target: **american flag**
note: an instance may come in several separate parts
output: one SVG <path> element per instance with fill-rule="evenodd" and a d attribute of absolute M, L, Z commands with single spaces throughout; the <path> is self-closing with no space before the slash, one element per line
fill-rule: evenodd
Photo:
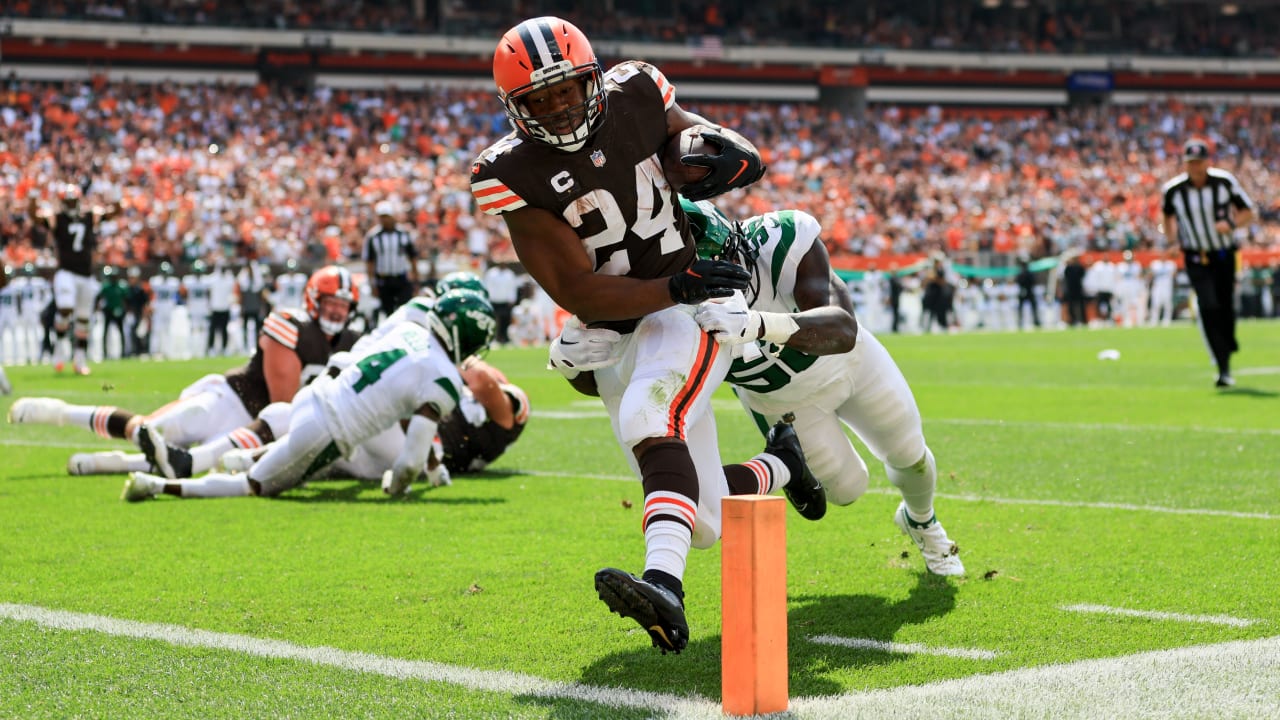
<path fill-rule="evenodd" d="M 691 53 L 693 58 L 704 59 L 721 59 L 724 55 L 724 50 L 722 42 L 719 36 L 713 35 L 703 35 L 692 44 Z"/>

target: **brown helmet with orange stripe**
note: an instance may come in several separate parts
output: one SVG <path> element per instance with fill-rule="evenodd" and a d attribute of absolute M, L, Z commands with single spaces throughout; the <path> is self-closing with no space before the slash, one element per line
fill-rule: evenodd
<path fill-rule="evenodd" d="M 578 151 L 600 126 L 606 107 L 606 97 L 603 86 L 603 71 L 585 35 L 574 25 L 560 18 L 545 16 L 524 21 L 504 34 L 495 51 L 493 69 L 499 96 L 513 125 L 523 136 L 568 152 Z"/>
<path fill-rule="evenodd" d="M 315 271 L 308 280 L 304 292 L 306 312 L 317 321 L 324 334 L 331 336 L 340 333 L 346 326 L 351 316 L 350 311 L 359 298 L 359 291 L 348 269 L 331 264 Z M 325 297 L 332 297 L 345 302 L 345 308 L 341 304 L 324 302 Z"/>

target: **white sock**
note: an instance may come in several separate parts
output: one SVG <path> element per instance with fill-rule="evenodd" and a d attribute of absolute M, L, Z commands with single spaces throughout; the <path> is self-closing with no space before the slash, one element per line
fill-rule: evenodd
<path fill-rule="evenodd" d="M 691 544 L 691 530 L 679 523 L 660 520 L 649 524 L 645 531 L 646 556 L 644 570 L 660 570 L 682 581 Z"/>
<path fill-rule="evenodd" d="M 227 474 L 223 473 L 213 473 L 203 477 L 178 483 L 181 489 L 181 497 L 188 498 L 240 497 L 252 495 L 246 473 Z"/>
<path fill-rule="evenodd" d="M 214 468 L 223 454 L 228 451 L 237 447 L 227 434 L 190 449 L 193 465 L 192 473 L 202 473 Z"/>
<path fill-rule="evenodd" d="M 129 453 L 124 455 L 125 472 L 132 472 L 136 471 L 143 472 L 151 472 L 152 468 L 145 455 L 141 453 Z"/>
<path fill-rule="evenodd" d="M 105 420 L 115 408 L 107 406 L 95 406 L 66 404 L 62 408 L 62 424 L 86 428 L 107 438 L 107 435 L 98 432 L 100 428 L 105 432 Z M 99 417 L 100 410 L 105 412 Z"/>
<path fill-rule="evenodd" d="M 933 501 L 936 484 L 936 462 L 930 450 L 926 447 L 924 456 L 915 463 L 906 468 L 898 468 L 885 464 L 887 476 L 893 485 L 899 489 L 906 504 L 909 517 L 919 523 L 927 522 L 934 517 Z"/>

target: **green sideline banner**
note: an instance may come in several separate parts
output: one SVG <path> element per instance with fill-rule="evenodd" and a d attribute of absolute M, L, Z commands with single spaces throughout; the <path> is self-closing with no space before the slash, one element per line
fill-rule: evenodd
<path fill-rule="evenodd" d="M 1014 278 L 1020 270 L 1018 266 L 1004 267 L 987 267 L 957 264 L 952 264 L 949 269 L 959 275 L 968 278 Z M 933 260 L 926 258 L 908 266 L 891 271 L 884 271 L 885 275 L 891 274 L 905 276 L 924 271 L 932 265 Z M 1049 257 L 1030 262 L 1029 268 L 1033 273 L 1053 269 L 1061 263 L 1060 257 Z M 865 276 L 866 271 L 859 270 L 836 269 L 837 274 L 844 282 L 859 281 Z"/>

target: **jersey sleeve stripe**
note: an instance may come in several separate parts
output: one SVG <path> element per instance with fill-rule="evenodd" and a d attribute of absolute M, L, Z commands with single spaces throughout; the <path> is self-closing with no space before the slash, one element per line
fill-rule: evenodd
<path fill-rule="evenodd" d="M 646 63 L 642 66 L 646 72 L 654 82 L 662 98 L 664 105 L 664 109 L 670 109 L 674 103 L 675 95 L 675 87 L 658 68 L 650 64 Z"/>
<path fill-rule="evenodd" d="M 479 208 L 488 214 L 497 214 L 501 212 L 518 209 L 528 204 L 508 187 L 508 186 L 497 179 L 490 179 L 471 184 L 472 192 L 478 204 Z"/>
<path fill-rule="evenodd" d="M 298 338 L 298 329 L 291 324 L 273 314 L 268 317 L 263 325 L 263 333 L 290 349 L 296 349 Z"/>
<path fill-rule="evenodd" d="M 489 214 L 496 214 L 507 211 L 518 209 L 527 205 L 525 201 L 512 193 L 508 193 L 503 196 L 494 198 L 484 201 L 477 197 L 478 203 L 478 207 L 483 211 Z"/>

